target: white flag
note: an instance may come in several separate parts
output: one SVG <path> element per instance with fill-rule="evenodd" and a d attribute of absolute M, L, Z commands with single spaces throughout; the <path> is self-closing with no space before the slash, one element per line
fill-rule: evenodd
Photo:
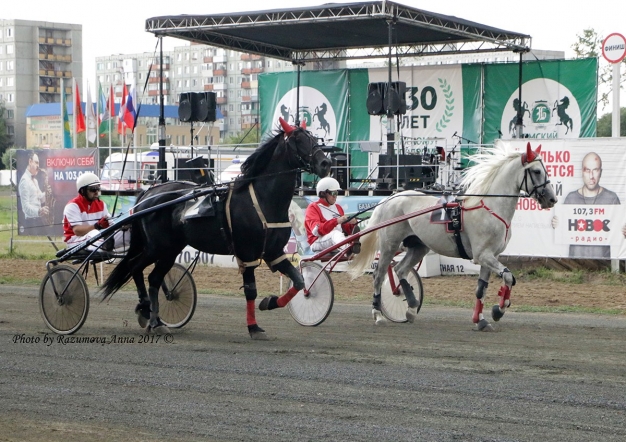
<path fill-rule="evenodd" d="M 87 115 L 87 134 L 89 142 L 95 143 L 97 137 L 98 127 L 98 122 L 92 101 L 91 96 L 89 81 L 87 81 L 86 113 Z"/>

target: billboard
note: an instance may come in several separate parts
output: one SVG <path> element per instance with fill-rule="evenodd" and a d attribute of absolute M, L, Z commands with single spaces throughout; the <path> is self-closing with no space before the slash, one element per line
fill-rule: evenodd
<path fill-rule="evenodd" d="M 81 174 L 88 172 L 99 174 L 96 165 L 97 148 L 88 149 L 16 150 L 17 176 L 17 191 L 18 235 L 51 236 L 58 236 L 62 234 L 63 211 L 66 203 L 77 195 L 76 180 Z"/>

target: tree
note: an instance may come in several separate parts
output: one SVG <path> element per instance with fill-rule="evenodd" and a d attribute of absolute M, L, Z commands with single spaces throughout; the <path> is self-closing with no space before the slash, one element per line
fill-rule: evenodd
<path fill-rule="evenodd" d="M 233 136 L 227 137 L 224 142 L 224 144 L 234 145 L 245 144 L 258 144 L 259 140 L 258 131 L 253 129 L 244 134 L 240 133 Z"/>
<path fill-rule="evenodd" d="M 11 144 L 11 137 L 7 133 L 7 127 L 4 115 L 6 110 L 3 101 L 0 101 L 0 157 L 4 158 L 4 154 L 7 149 Z M 0 169 L 6 169 L 9 165 L 4 163 L 4 160 L 0 165 Z"/>
<path fill-rule="evenodd" d="M 593 28 L 583 30 L 582 35 L 577 34 L 578 41 L 571 46 L 577 58 L 599 58 L 598 69 L 598 94 L 599 92 L 598 103 L 602 104 L 603 110 L 609 103 L 609 98 L 612 93 L 612 83 L 613 79 L 611 66 L 602 56 L 602 44 L 603 40 Z M 620 90 L 626 81 L 626 59 L 622 61 L 623 65 L 621 71 Z"/>
<path fill-rule="evenodd" d="M 603 115 L 598 119 L 597 126 L 597 137 L 612 137 L 612 113 L 608 113 Z M 620 136 L 625 137 L 626 135 L 626 107 L 622 107 L 620 110 Z"/>

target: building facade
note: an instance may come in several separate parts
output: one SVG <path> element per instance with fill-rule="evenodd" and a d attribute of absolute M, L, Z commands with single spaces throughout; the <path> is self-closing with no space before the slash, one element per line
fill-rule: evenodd
<path fill-rule="evenodd" d="M 7 125 L 7 132 L 13 139 L 13 144 L 17 147 L 27 147 L 27 123 L 26 112 L 28 107 L 37 103 L 60 103 L 61 88 L 65 88 L 69 101 L 72 95 L 71 79 L 75 78 L 78 84 L 82 84 L 82 25 L 22 20 L 8 20 L 0 19 L 0 100 L 6 108 L 5 117 Z"/>
<path fill-rule="evenodd" d="M 134 84 L 143 104 L 158 104 L 162 84 L 165 104 L 178 104 L 181 93 L 210 91 L 216 93 L 217 107 L 225 117 L 214 123 L 219 128 L 221 141 L 229 137 L 240 135 L 254 128 L 259 119 L 258 75 L 265 72 L 290 71 L 294 69 L 292 63 L 252 54 L 248 54 L 200 44 L 191 44 L 177 47 L 170 51 L 164 51 L 162 71 L 159 64 L 159 55 L 147 53 L 137 54 L 120 54 L 96 58 L 96 74 L 98 81 L 104 85 L 113 84 L 116 96 L 121 99 L 124 81 L 128 86 Z M 345 62 L 328 62 L 322 66 L 318 64 L 306 66 L 303 69 L 337 69 L 345 67 Z M 146 92 L 143 91 L 147 81 Z"/>

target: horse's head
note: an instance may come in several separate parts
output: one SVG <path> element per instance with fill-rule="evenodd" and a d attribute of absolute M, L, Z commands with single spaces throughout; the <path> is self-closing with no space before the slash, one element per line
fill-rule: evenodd
<path fill-rule="evenodd" d="M 306 125 L 303 121 L 300 127 L 290 125 L 281 117 L 279 121 L 284 132 L 290 149 L 295 155 L 298 162 L 298 166 L 306 170 L 314 173 L 320 177 L 325 177 L 330 173 L 331 162 L 326 156 L 318 144 L 318 140 L 311 133 L 306 130 Z"/>
<path fill-rule="evenodd" d="M 540 155 L 541 145 L 535 150 L 532 150 L 529 142 L 525 153 L 521 155 L 522 164 L 524 168 L 524 178 L 519 190 L 524 190 L 528 196 L 533 197 L 540 205 L 542 209 L 550 208 L 554 206 L 558 200 L 556 196 L 554 188 L 550 182 L 548 174 Z"/>

